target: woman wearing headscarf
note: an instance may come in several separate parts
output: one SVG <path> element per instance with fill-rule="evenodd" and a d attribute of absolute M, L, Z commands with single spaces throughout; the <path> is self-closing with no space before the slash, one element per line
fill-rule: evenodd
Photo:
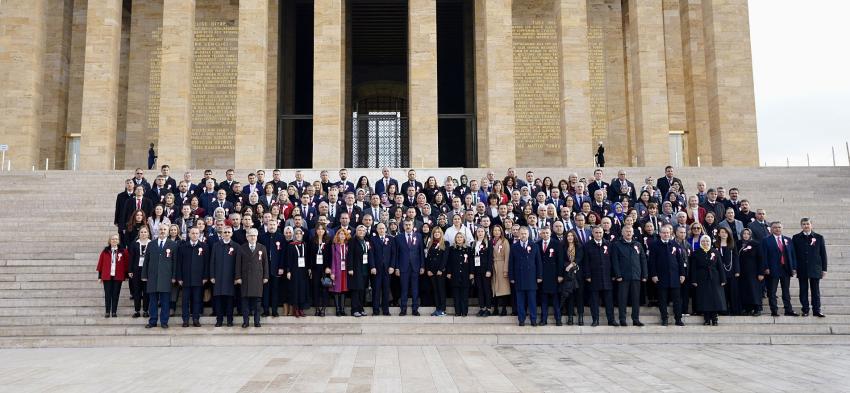
<path fill-rule="evenodd" d="M 704 315 L 704 325 L 718 325 L 718 313 L 726 310 L 726 301 L 723 287 L 726 282 L 726 275 L 722 272 L 720 252 L 712 246 L 712 242 L 710 236 L 704 235 L 700 238 L 700 247 L 691 254 L 689 271 L 690 281 L 695 288 L 695 309 Z"/>

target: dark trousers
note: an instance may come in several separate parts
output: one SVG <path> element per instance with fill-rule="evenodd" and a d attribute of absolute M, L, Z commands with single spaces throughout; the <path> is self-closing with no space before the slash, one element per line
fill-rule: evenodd
<path fill-rule="evenodd" d="M 604 303 L 607 321 L 610 323 L 614 321 L 613 295 L 611 290 L 599 289 L 601 290 L 591 290 L 591 297 L 590 302 L 591 314 L 593 321 L 599 322 L 599 302 L 601 296 Z"/>
<path fill-rule="evenodd" d="M 168 324 L 170 308 L 170 292 L 153 292 L 149 294 L 149 315 L 150 313 L 149 324 L 153 326 L 157 326 L 157 317 L 159 317 L 159 322 L 164 325 Z"/>
<path fill-rule="evenodd" d="M 133 278 L 130 279 L 129 286 L 133 300 L 135 313 L 144 310 L 148 310 L 149 306 L 149 297 L 146 291 L 146 282 L 141 280 L 141 273 L 136 273 Z"/>
<path fill-rule="evenodd" d="M 781 296 L 785 313 L 789 313 L 793 311 L 791 303 L 790 288 L 790 277 L 788 276 L 779 277 L 775 275 L 770 275 L 767 281 L 768 299 L 770 308 L 772 313 L 778 312 L 778 306 L 776 296 L 777 288 L 781 285 L 782 292 Z"/>
<path fill-rule="evenodd" d="M 349 293 L 351 300 L 351 313 L 360 312 L 364 312 L 363 303 L 364 305 L 363 299 L 365 291 L 362 289 L 350 289 Z"/>
<path fill-rule="evenodd" d="M 415 271 L 411 269 L 410 271 L 400 273 L 401 285 L 401 289 L 399 305 L 402 311 L 406 310 L 408 300 L 408 296 L 412 297 L 412 308 L 414 311 L 418 310 L 419 304 L 419 274 L 418 270 Z"/>
<path fill-rule="evenodd" d="M 183 286 L 182 303 L 182 318 L 183 322 L 188 322 L 191 310 L 191 316 L 193 321 L 198 321 L 200 317 L 201 309 L 203 298 L 202 296 L 203 292 L 203 286 Z"/>
<path fill-rule="evenodd" d="M 671 300 L 673 304 L 674 317 L 677 322 L 682 319 L 681 307 L 680 288 L 663 288 L 658 285 L 659 303 L 659 308 L 662 321 L 666 321 L 669 319 L 668 310 L 668 304 Z"/>
<path fill-rule="evenodd" d="M 452 288 L 455 311 L 455 315 L 464 315 L 464 316 L 468 314 L 468 309 L 469 287 L 461 287 L 457 286 Z"/>
<path fill-rule="evenodd" d="M 583 317 L 584 313 L 584 287 L 578 287 L 566 298 L 567 310 L 567 316 L 571 318 L 574 314 L 574 309 L 578 316 Z"/>
<path fill-rule="evenodd" d="M 270 274 L 268 283 L 264 285 L 263 290 L 262 304 L 264 313 L 269 314 L 277 315 L 281 290 L 280 289 L 280 283 L 281 277 L 276 275 Z"/>
<path fill-rule="evenodd" d="M 400 277 L 393 274 L 390 277 L 390 292 L 392 299 L 393 299 L 391 303 L 396 305 L 400 305 L 399 301 L 401 297 L 401 290 Z"/>
<path fill-rule="evenodd" d="M 227 295 L 220 296 L 214 296 L 215 307 L 216 315 L 216 323 L 222 323 L 225 315 L 226 315 L 228 324 L 232 324 L 233 320 L 234 297 Z"/>
<path fill-rule="evenodd" d="M 690 302 L 693 297 L 691 294 L 694 290 L 692 284 L 691 286 L 690 280 L 686 277 L 685 281 L 680 288 L 681 308 L 683 314 L 689 314 L 690 306 Z"/>
<path fill-rule="evenodd" d="M 479 304 L 479 308 L 485 309 L 489 309 L 492 305 L 491 303 L 493 295 L 492 294 L 492 283 L 491 278 L 487 277 L 483 274 L 481 274 L 475 278 L 475 282 L 476 286 Z"/>
<path fill-rule="evenodd" d="M 631 318 L 633 322 L 639 321 L 640 305 L 640 293 L 641 281 L 637 280 L 624 280 L 618 283 L 619 290 L 618 295 L 618 304 L 619 318 L 620 322 L 626 322 L 626 316 L 627 306 L 631 306 Z"/>
<path fill-rule="evenodd" d="M 434 274 L 433 276 L 429 277 L 431 282 L 433 295 L 435 302 L 435 307 L 437 311 L 446 311 L 446 289 L 445 285 L 446 279 L 444 275 L 438 275 Z"/>
<path fill-rule="evenodd" d="M 548 311 L 550 304 L 554 310 L 555 321 L 560 321 L 562 316 L 561 311 L 561 304 L 560 293 L 547 293 L 540 291 L 541 303 L 541 321 L 546 321 L 548 318 Z"/>
<path fill-rule="evenodd" d="M 819 285 L 820 279 L 814 278 L 799 277 L 799 295 L 803 313 L 808 313 L 810 309 L 809 296 L 809 291 L 811 288 L 811 307 L 815 313 L 821 313 L 821 305 Z"/>
<path fill-rule="evenodd" d="M 528 312 L 532 321 L 536 321 L 537 315 L 536 294 L 536 290 L 516 290 L 516 294 L 517 316 L 520 323 L 524 322 L 526 317 L 526 312 Z"/>
<path fill-rule="evenodd" d="M 739 277 L 735 277 L 734 274 L 727 274 L 727 280 L 726 285 L 724 285 L 725 298 L 727 303 L 727 309 L 725 315 L 739 315 L 742 313 L 742 309 L 739 286 Z"/>
<path fill-rule="evenodd" d="M 372 303 L 373 313 L 376 314 L 380 311 L 387 313 L 389 312 L 390 280 L 389 275 L 386 268 L 379 269 L 375 269 L 377 274 L 374 277 L 372 288 Z"/>
<path fill-rule="evenodd" d="M 703 314 L 704 318 L 704 322 L 709 323 L 718 319 L 718 312 L 704 312 Z"/>
<path fill-rule="evenodd" d="M 117 309 L 121 288 L 123 282 L 115 280 L 104 280 L 103 283 L 105 303 L 105 312 L 114 314 L 117 313 Z"/>
<path fill-rule="evenodd" d="M 252 297 L 242 296 L 241 299 L 243 315 L 243 323 L 245 324 L 249 323 L 249 316 L 253 313 L 253 319 L 255 324 L 260 324 L 260 319 L 261 297 Z"/>

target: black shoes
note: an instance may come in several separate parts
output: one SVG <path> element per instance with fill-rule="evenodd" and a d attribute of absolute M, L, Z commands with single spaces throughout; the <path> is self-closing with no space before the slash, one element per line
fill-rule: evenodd
<path fill-rule="evenodd" d="M 620 320 L 619 323 L 619 325 L 624 327 L 628 325 L 627 324 L 625 320 Z"/>
<path fill-rule="evenodd" d="M 117 313 L 112 313 L 111 316 L 112 318 L 116 318 L 117 317 Z"/>
<path fill-rule="evenodd" d="M 569 326 L 572 326 L 574 324 L 574 320 L 572 316 L 569 316 L 567 320 L 567 323 L 565 323 Z"/>
<path fill-rule="evenodd" d="M 618 327 L 621 325 L 619 324 L 615 321 L 609 321 L 607 326 Z"/>
<path fill-rule="evenodd" d="M 169 328 L 168 324 L 162 324 L 161 327 L 163 329 L 167 329 Z"/>
<path fill-rule="evenodd" d="M 189 327 L 189 323 L 190 322 L 186 321 L 182 323 L 182 327 L 185 328 Z"/>
<path fill-rule="evenodd" d="M 149 316 L 149 312 L 145 311 L 146 312 L 142 312 L 144 313 L 142 314 L 144 318 L 148 318 Z"/>
<path fill-rule="evenodd" d="M 712 327 L 713 326 L 717 326 L 718 325 L 718 321 L 717 319 L 713 319 L 711 322 Z"/>
<path fill-rule="evenodd" d="M 534 327 L 538 326 L 538 325 L 532 318 L 531 322 L 531 326 Z"/>
<path fill-rule="evenodd" d="M 668 326 L 669 324 L 667 319 L 662 319 L 661 322 L 661 326 Z"/>
<path fill-rule="evenodd" d="M 222 326 L 222 322 L 216 322 L 214 326 L 216 327 L 220 327 Z"/>
<path fill-rule="evenodd" d="M 406 316 L 407 314 L 407 313 L 406 309 L 404 309 L 400 311 L 399 316 Z"/>
<path fill-rule="evenodd" d="M 598 320 L 593 320 L 591 324 L 592 327 L 597 327 L 599 324 Z"/>
<path fill-rule="evenodd" d="M 814 311 L 813 316 L 820 318 L 825 318 L 826 316 L 820 312 L 815 312 Z"/>
<path fill-rule="evenodd" d="M 507 312 L 506 308 L 503 307 L 501 310 L 501 313 L 500 311 L 499 316 L 507 316 Z"/>
<path fill-rule="evenodd" d="M 579 315 L 578 318 L 577 325 L 580 326 L 584 326 L 583 317 L 583 315 Z"/>
<path fill-rule="evenodd" d="M 110 318 L 110 313 L 105 313 L 104 318 Z"/>
<path fill-rule="evenodd" d="M 639 320 L 634 320 L 633 322 L 633 326 L 640 327 L 646 326 Z M 624 324 L 623 324 L 624 326 L 626 325 Z"/>
<path fill-rule="evenodd" d="M 146 324 L 145 327 L 147 329 L 149 329 L 152 328 L 157 326 L 154 324 Z"/>
<path fill-rule="evenodd" d="M 228 327 L 232 327 L 234 326 L 233 322 L 227 322 L 226 326 Z"/>
<path fill-rule="evenodd" d="M 139 312 L 135 312 L 132 316 L 132 318 L 138 318 L 140 317 L 140 313 Z"/>
<path fill-rule="evenodd" d="M 682 320 L 676 320 L 675 325 L 678 326 L 685 326 L 685 325 Z"/>
<path fill-rule="evenodd" d="M 193 327 L 201 327 L 201 325 L 199 321 L 200 320 L 194 320 L 192 324 Z"/>
<path fill-rule="evenodd" d="M 241 326 L 243 329 L 248 328 L 249 324 L 246 322 L 244 322 Z"/>
<path fill-rule="evenodd" d="M 257 328 L 261 327 L 261 323 L 259 322 L 255 322 L 254 325 L 254 327 L 258 327 Z"/>
<path fill-rule="evenodd" d="M 418 310 L 413 310 L 412 315 L 415 316 L 420 316 L 420 314 Z"/>
<path fill-rule="evenodd" d="M 562 321 L 559 317 L 559 319 L 556 319 L 555 325 L 558 326 L 562 326 Z"/>
<path fill-rule="evenodd" d="M 518 324 L 518 326 L 522 327 L 525 326 L 525 322 L 524 321 L 520 321 Z"/>
<path fill-rule="evenodd" d="M 799 314 L 793 311 L 789 311 L 791 312 L 785 312 L 784 315 L 787 316 L 792 316 L 796 317 L 800 315 Z"/>
<path fill-rule="evenodd" d="M 771 314 L 772 317 L 778 317 L 780 316 L 778 312 L 776 311 L 772 311 Z"/>
<path fill-rule="evenodd" d="M 802 317 L 807 317 L 809 316 L 809 312 L 805 311 L 804 310 L 801 314 Z"/>

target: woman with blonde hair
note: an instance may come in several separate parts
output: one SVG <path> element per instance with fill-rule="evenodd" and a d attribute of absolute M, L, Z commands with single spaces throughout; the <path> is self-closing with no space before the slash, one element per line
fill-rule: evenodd
<path fill-rule="evenodd" d="M 347 264 L 350 263 L 349 258 L 349 242 L 351 238 L 349 231 L 344 228 L 340 228 L 334 235 L 333 239 L 332 252 L 331 271 L 330 276 L 333 281 L 333 286 L 329 289 L 333 296 L 334 304 L 336 308 L 336 316 L 345 316 L 344 306 L 345 294 L 348 290 L 347 275 Z"/>
<path fill-rule="evenodd" d="M 120 237 L 117 233 L 110 235 L 107 246 L 101 252 L 98 260 L 97 269 L 99 280 L 103 285 L 105 304 L 105 318 L 113 317 L 117 317 L 117 308 L 122 284 L 124 280 L 128 275 L 128 267 L 129 255 L 126 249 L 120 246 Z"/>
<path fill-rule="evenodd" d="M 432 287 L 435 306 L 435 311 L 430 315 L 435 316 L 444 316 L 446 308 L 446 290 L 445 286 L 446 256 L 446 242 L 444 238 L 444 232 L 439 226 L 435 226 L 432 230 L 425 245 L 425 270 Z"/>

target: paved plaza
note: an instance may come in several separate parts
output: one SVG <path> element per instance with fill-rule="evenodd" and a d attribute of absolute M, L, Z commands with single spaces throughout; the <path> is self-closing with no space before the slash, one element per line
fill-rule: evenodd
<path fill-rule="evenodd" d="M 694 392 L 703 391 L 746 392 L 809 391 L 838 392 L 850 390 L 850 346 L 674 345 L 597 345 L 575 346 L 526 346 L 316 347 L 312 346 L 266 347 L 118 348 L 0 350 L 0 385 L 8 392 L 168 391 L 205 392 L 568 392 Z"/>

